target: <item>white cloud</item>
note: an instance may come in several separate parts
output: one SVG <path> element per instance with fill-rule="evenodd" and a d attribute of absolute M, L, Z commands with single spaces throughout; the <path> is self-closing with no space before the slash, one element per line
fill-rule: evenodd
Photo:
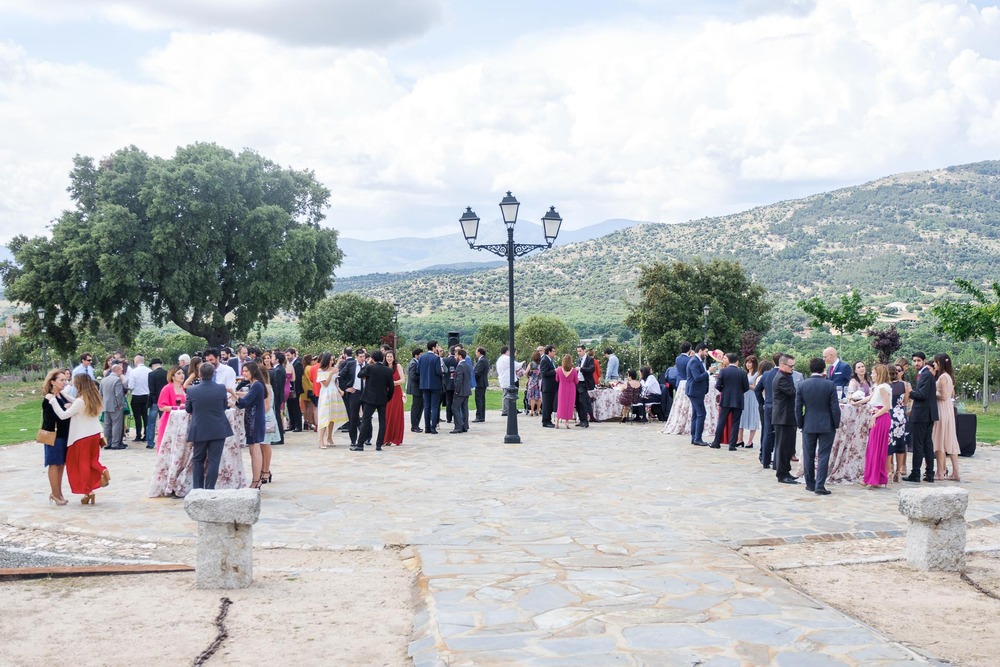
<path fill-rule="evenodd" d="M 51 21 L 95 18 L 141 30 L 174 30 L 199 31 L 238 30 L 269 37 L 293 46 L 335 45 L 340 46 L 383 46 L 422 35 L 442 19 L 443 0 L 238 0 L 48 0 L 44 3 L 28 0 L 0 0 L 0 8 L 12 9 Z"/>
<path fill-rule="evenodd" d="M 522 214 L 537 218 L 553 203 L 571 228 L 613 217 L 672 221 L 725 212 L 775 200 L 814 184 L 816 190 L 896 172 L 1000 157 L 1000 11 L 957 0 L 918 1 L 821 0 L 785 3 L 742 20 L 709 20 L 693 28 L 630 20 L 528 34 L 491 52 L 457 53 L 419 64 L 406 60 L 405 52 L 292 47 L 243 32 L 178 33 L 141 63 L 138 83 L 101 69 L 41 62 L 16 45 L 0 45 L 0 126 L 17 130 L 0 140 L 0 241 L 28 228 L 37 231 L 67 203 L 63 192 L 73 153 L 100 156 L 131 143 L 162 156 L 191 141 L 214 141 L 238 149 L 247 145 L 286 165 L 314 169 L 333 192 L 330 220 L 347 236 L 372 238 L 454 231 L 464 205 L 472 205 L 485 220 L 504 190 L 511 188 L 523 203 Z"/>

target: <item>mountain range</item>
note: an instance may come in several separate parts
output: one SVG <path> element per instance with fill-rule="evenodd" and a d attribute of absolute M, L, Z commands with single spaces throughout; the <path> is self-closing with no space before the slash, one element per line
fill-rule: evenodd
<path fill-rule="evenodd" d="M 457 233 L 428 238 L 406 237 L 390 240 L 368 241 L 344 237 L 338 239 L 338 245 L 344 254 L 344 260 L 336 272 L 338 278 L 374 273 L 419 271 L 424 269 L 437 270 L 448 268 L 480 269 L 498 265 L 495 255 L 470 249 L 461 233 Z M 589 241 L 640 223 L 636 221 L 620 219 L 610 219 L 602 222 L 575 230 L 561 229 L 557 242 L 563 244 Z M 480 221 L 478 244 L 506 243 L 506 230 L 501 218 Z M 516 222 L 517 241 L 527 243 L 544 243 L 542 225 L 526 221 Z M 460 228 L 456 218 L 455 228 Z"/>
<path fill-rule="evenodd" d="M 754 208 L 741 213 L 674 224 L 640 223 L 585 242 L 558 243 L 553 249 L 517 260 L 515 305 L 519 318 L 532 313 L 551 313 L 564 319 L 584 335 L 599 335 L 620 326 L 629 302 L 637 300 L 636 282 L 640 266 L 657 261 L 719 257 L 738 261 L 770 293 L 779 325 L 801 328 L 806 317 L 793 304 L 808 296 L 835 297 L 857 288 L 870 304 L 912 314 L 937 298 L 961 277 L 977 282 L 997 279 L 1000 254 L 1000 161 L 989 161 L 934 170 L 898 174 L 856 186 Z M 420 328 L 420 322 L 453 326 L 506 321 L 507 268 L 449 268 L 338 279 L 334 291 L 353 291 L 401 303 L 400 319 Z"/>

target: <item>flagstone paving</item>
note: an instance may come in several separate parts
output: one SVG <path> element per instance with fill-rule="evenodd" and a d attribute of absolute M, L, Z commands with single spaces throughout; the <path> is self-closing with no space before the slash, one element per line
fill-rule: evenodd
<path fill-rule="evenodd" d="M 535 420 L 521 419 L 522 445 L 503 445 L 504 422 L 495 413 L 465 435 L 407 435 L 407 443 L 387 451 L 348 452 L 339 433 L 339 447 L 321 452 L 308 434 L 288 434 L 288 444 L 274 448 L 274 483 L 264 487 L 261 517 L 255 528 L 255 545 L 306 548 L 378 548 L 407 544 L 401 554 L 418 570 L 419 602 L 409 651 L 416 665 L 887 665 L 928 659 L 802 593 L 744 557 L 735 547 L 775 540 L 850 539 L 905 530 L 894 489 L 867 491 L 859 486 L 833 485 L 831 497 L 814 496 L 799 486 L 781 485 L 757 463 L 757 450 L 731 452 L 689 446 L 684 437 L 662 435 L 656 425 L 599 424 L 589 429 L 543 430 Z M 154 456 L 142 447 L 102 454 L 102 461 L 113 470 L 113 486 L 98 493 L 96 506 L 49 507 L 40 444 L 0 447 L 4 492 L 0 497 L 0 520 L 15 525 L 159 542 L 193 542 L 196 530 L 177 499 L 145 497 Z M 973 459 L 962 459 L 962 487 L 971 492 L 967 520 L 1000 521 L 1000 451 L 982 448 Z"/>

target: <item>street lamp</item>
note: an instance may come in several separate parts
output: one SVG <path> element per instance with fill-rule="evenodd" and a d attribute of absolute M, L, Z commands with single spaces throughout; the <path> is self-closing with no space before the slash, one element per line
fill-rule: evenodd
<path fill-rule="evenodd" d="M 707 345 L 707 336 L 708 316 L 711 310 L 709 305 L 705 304 L 703 308 L 704 319 L 703 326 L 703 344 Z"/>
<path fill-rule="evenodd" d="M 44 318 L 45 316 L 45 310 L 43 307 L 39 307 L 36 312 L 38 316 L 40 324 L 40 330 L 42 341 L 43 363 L 46 373 L 48 372 L 47 347 L 47 343 L 46 339 L 47 329 Z"/>
<path fill-rule="evenodd" d="M 504 439 L 504 443 L 520 443 L 517 424 L 517 391 L 514 362 L 514 259 L 534 251 L 551 248 L 559 233 L 562 219 L 553 205 L 541 219 L 546 244 L 522 244 L 514 242 L 514 228 L 517 218 L 519 203 L 509 190 L 499 204 L 508 234 L 507 243 L 495 244 L 475 245 L 480 219 L 469 206 L 459 220 L 465 238 L 471 249 L 484 250 L 508 259 L 508 333 L 511 362 L 509 366 L 509 384 L 503 399 L 507 414 L 507 432 Z"/>

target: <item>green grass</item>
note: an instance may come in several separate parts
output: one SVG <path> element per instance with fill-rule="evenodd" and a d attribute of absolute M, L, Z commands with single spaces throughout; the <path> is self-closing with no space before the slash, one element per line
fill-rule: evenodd
<path fill-rule="evenodd" d="M 0 445 L 33 441 L 41 422 L 41 397 L 22 403 L 14 407 L 4 407 L 0 412 Z"/>
<path fill-rule="evenodd" d="M 977 414 L 977 441 L 995 444 L 1000 444 L 1000 411 L 985 414 L 981 413 Z"/>

